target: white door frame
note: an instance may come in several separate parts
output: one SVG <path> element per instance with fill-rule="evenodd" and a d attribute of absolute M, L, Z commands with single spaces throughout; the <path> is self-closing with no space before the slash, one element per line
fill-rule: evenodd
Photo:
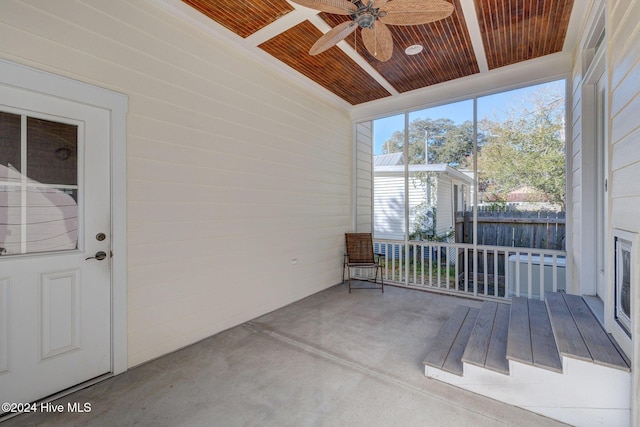
<path fill-rule="evenodd" d="M 582 136 L 580 173 L 582 174 L 581 201 L 581 226 L 580 230 L 581 238 L 580 255 L 582 259 L 579 271 L 574 272 L 574 278 L 578 278 L 578 287 L 574 289 L 575 293 L 582 295 L 597 295 L 597 286 L 595 280 L 598 276 L 595 247 L 602 242 L 597 242 L 597 218 L 596 214 L 598 197 L 597 193 L 602 190 L 603 183 L 596 183 L 597 174 L 595 170 L 596 160 L 596 143 L 591 143 L 597 139 L 597 130 L 595 121 L 596 113 L 596 86 L 601 75 L 607 71 L 606 54 L 607 49 L 606 40 L 602 42 L 600 49 L 596 49 L 599 40 L 606 27 L 605 1 L 596 1 L 590 13 L 586 27 L 586 33 L 582 42 L 583 75 L 581 85 L 581 96 Z M 609 254 L 607 246 L 609 234 L 609 227 L 605 224 L 604 254 Z M 599 295 L 603 300 L 606 315 L 608 301 L 604 295 Z M 605 140 L 607 129 L 607 123 L 605 119 Z"/>
<path fill-rule="evenodd" d="M 113 254 L 111 261 L 111 285 L 112 293 L 111 320 L 111 358 L 112 362 L 111 371 L 114 376 L 128 369 L 127 354 L 127 288 L 126 219 L 126 116 L 128 109 L 128 99 L 126 95 L 64 77 L 6 60 L 0 59 L 0 84 L 7 85 L 96 107 L 109 112 L 111 171 L 111 246 Z"/>
<path fill-rule="evenodd" d="M 598 128 L 596 119 L 599 102 L 597 98 L 597 86 L 601 76 L 606 75 L 606 50 L 604 46 L 594 57 L 591 65 L 585 74 L 582 86 L 583 114 L 582 165 L 582 182 L 584 187 L 582 192 L 583 214 L 582 252 L 583 256 L 583 270 L 580 293 L 584 295 L 597 295 L 597 285 L 596 281 L 599 275 L 596 248 L 602 243 L 606 263 L 606 258 L 610 253 L 608 249 L 608 225 L 604 223 L 604 234 L 602 242 L 598 242 L 598 220 L 604 221 L 607 219 L 608 201 L 604 196 L 604 218 L 600 218 L 597 214 L 598 208 L 598 193 L 603 191 L 604 183 L 598 182 L 597 163 L 603 160 L 598 158 L 598 145 L 599 141 Z M 604 149 L 607 150 L 607 108 L 605 99 L 604 111 L 605 117 L 603 121 Z M 605 313 L 608 302 L 605 295 L 599 295 L 605 306 Z M 602 165 L 606 172 L 606 165 Z M 605 278 L 607 273 L 605 264 Z"/>

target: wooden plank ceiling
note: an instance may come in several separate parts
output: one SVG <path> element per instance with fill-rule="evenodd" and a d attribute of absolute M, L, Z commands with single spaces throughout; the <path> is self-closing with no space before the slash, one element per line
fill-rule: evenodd
<path fill-rule="evenodd" d="M 489 69 L 497 68 L 561 51 L 567 31 L 573 0 L 498 1 L 494 0 L 474 0 Z"/>
<path fill-rule="evenodd" d="M 243 38 L 247 37 L 259 30 L 274 22 L 279 18 L 294 10 L 294 8 L 285 0 L 181 0 Z"/>
<path fill-rule="evenodd" d="M 471 18 L 464 15 L 460 2 L 470 0 L 447 0 L 456 8 L 450 17 L 426 25 L 406 26 L 389 25 L 393 38 L 394 49 L 392 58 L 385 62 L 376 61 L 364 48 L 359 29 L 344 40 L 361 58 L 354 59 L 339 47 L 333 47 L 316 56 L 309 55 L 308 50 L 322 34 L 309 15 L 308 10 L 283 0 L 181 0 L 245 40 L 270 26 L 280 28 L 277 21 L 289 13 L 306 13 L 297 25 L 285 25 L 267 40 L 258 39 L 253 47 L 262 50 L 307 77 L 352 105 L 373 101 L 481 72 L 476 55 L 484 55 L 489 70 L 562 51 L 574 0 L 473 0 L 477 16 Z M 467 24 L 467 19 L 477 19 L 484 52 L 475 52 Z M 334 27 L 351 17 L 318 12 L 319 17 L 330 27 Z M 421 53 L 412 56 L 405 54 L 405 48 L 418 43 L 425 48 Z"/>
<path fill-rule="evenodd" d="M 310 21 L 303 22 L 260 45 L 259 47 L 270 54 L 308 77 L 353 105 L 382 98 L 391 95 L 373 77 L 351 60 L 345 52 L 336 48 L 329 49 L 320 55 L 312 56 L 308 54 L 309 49 L 322 34 Z"/>

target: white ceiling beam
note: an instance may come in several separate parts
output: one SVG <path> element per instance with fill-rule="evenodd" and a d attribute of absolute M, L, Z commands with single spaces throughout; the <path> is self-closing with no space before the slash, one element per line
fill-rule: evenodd
<path fill-rule="evenodd" d="M 303 7 L 295 3 L 289 2 L 296 10 L 286 14 L 275 21 L 252 34 L 244 40 L 255 46 L 257 46 L 306 20 L 310 20 L 317 15 L 318 11 L 309 8 Z"/>
<path fill-rule="evenodd" d="M 463 10 L 464 19 L 466 23 L 477 63 L 479 67 L 479 72 L 482 74 L 489 71 L 486 57 L 486 53 L 483 42 L 478 22 L 477 12 L 475 6 L 475 2 L 471 1 L 461 1 L 460 3 Z"/>
<path fill-rule="evenodd" d="M 341 41 L 336 46 L 339 48 L 348 56 L 360 67 L 389 92 L 394 96 L 400 93 L 372 66 L 345 41 Z M 328 32 L 332 28 L 326 22 L 316 15 L 310 20 L 318 29 L 324 33 Z M 363 43 L 362 46 L 364 48 Z"/>

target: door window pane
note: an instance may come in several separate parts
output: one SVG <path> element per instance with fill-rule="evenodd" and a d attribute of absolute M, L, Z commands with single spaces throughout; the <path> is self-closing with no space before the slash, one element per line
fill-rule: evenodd
<path fill-rule="evenodd" d="M 21 158 L 21 137 L 20 133 L 21 129 L 21 117 L 18 115 L 0 111 L 0 180 L 8 180 L 8 168 L 20 172 Z"/>
<path fill-rule="evenodd" d="M 26 253 L 32 253 L 75 249 L 77 245 L 77 215 L 78 211 L 77 204 L 77 190 L 69 190 L 47 187 L 30 186 L 27 193 L 26 228 Z"/>
<path fill-rule="evenodd" d="M 76 249 L 78 238 L 78 185 L 77 180 L 78 126 L 8 113 L 0 111 L 0 256 Z"/>
<path fill-rule="evenodd" d="M 56 184 L 77 185 L 77 126 L 28 117 L 27 122 L 27 164 L 28 178 L 41 183 Z"/>

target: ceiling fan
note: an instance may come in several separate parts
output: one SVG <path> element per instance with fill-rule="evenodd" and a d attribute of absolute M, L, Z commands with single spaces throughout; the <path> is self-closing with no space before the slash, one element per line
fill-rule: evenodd
<path fill-rule="evenodd" d="M 455 6 L 444 0 L 310 0 L 290 0 L 298 4 L 324 12 L 342 15 L 349 15 L 351 20 L 342 23 L 333 28 L 316 41 L 309 52 L 312 56 L 323 52 L 344 39 L 360 27 L 362 40 L 367 50 L 379 61 L 386 61 L 391 58 L 393 51 L 393 42 L 391 32 L 386 25 L 401 25 L 406 26 L 430 23 L 450 16 L 453 12 Z"/>

